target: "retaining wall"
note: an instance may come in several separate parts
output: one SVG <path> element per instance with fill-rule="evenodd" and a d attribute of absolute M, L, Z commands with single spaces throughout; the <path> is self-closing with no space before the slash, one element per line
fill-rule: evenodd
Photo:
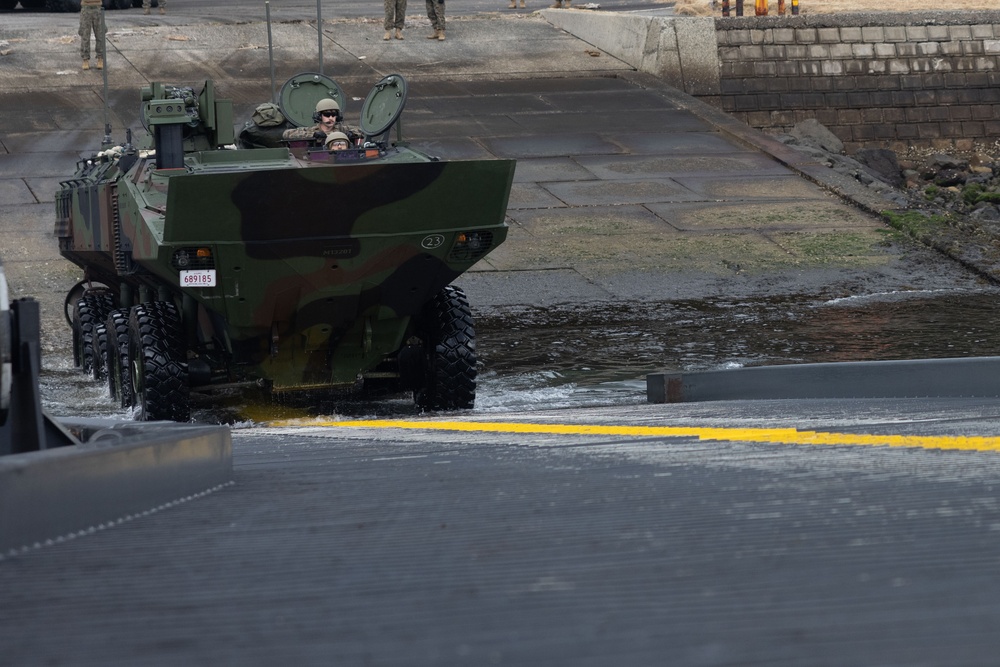
<path fill-rule="evenodd" d="M 641 70 L 663 78 L 665 82 L 726 111 L 750 125 L 763 130 L 784 131 L 803 119 L 816 118 L 844 141 L 848 153 L 863 146 L 884 146 L 899 150 L 911 145 L 970 151 L 976 144 L 1000 142 L 1000 11 L 845 14 L 725 18 L 647 17 L 633 15 L 551 10 L 544 13 L 549 21 Z"/>

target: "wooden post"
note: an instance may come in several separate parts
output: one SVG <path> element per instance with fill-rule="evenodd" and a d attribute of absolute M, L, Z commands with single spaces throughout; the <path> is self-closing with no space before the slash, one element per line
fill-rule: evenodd
<path fill-rule="evenodd" d="M 744 0 L 736 0 L 736 16 L 741 18 L 744 14 Z"/>

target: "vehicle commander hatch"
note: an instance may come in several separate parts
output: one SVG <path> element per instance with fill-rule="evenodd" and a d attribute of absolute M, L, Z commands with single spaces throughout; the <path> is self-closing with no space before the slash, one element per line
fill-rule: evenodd
<path fill-rule="evenodd" d="M 390 74 L 377 83 L 371 90 L 366 98 L 361 112 L 360 127 L 367 142 L 386 133 L 399 118 L 405 106 L 407 95 L 407 84 L 404 78 L 398 74 Z"/>
<path fill-rule="evenodd" d="M 291 124 L 298 127 L 306 127 L 314 124 L 313 115 L 318 101 L 325 98 L 333 98 L 339 106 L 343 115 L 346 110 L 346 97 L 340 86 L 333 80 L 322 74 L 306 72 L 296 75 L 284 83 L 280 91 L 278 104 L 282 113 Z"/>

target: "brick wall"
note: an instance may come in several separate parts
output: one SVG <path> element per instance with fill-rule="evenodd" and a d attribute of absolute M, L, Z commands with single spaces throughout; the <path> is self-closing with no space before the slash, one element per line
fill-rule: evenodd
<path fill-rule="evenodd" d="M 977 144 L 1000 142 L 1000 11 L 905 14 L 833 15 L 801 15 L 797 17 L 754 17 L 715 19 L 719 67 L 719 89 L 701 97 L 753 126 L 762 129 L 784 131 L 803 119 L 816 118 L 843 140 L 849 153 L 863 145 L 901 149 L 911 145 L 970 150 Z"/>

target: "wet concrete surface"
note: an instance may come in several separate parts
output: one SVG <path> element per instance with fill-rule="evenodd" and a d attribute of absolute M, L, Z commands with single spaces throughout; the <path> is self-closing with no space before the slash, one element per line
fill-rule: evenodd
<path fill-rule="evenodd" d="M 996 565 L 999 473 L 995 451 L 953 451 L 965 435 L 1000 436 L 996 401 L 943 400 L 847 401 L 738 402 L 517 412 L 464 422 L 468 429 L 457 433 L 434 421 L 409 425 L 348 424 L 236 430 L 233 434 L 234 485 L 202 497 L 5 557 L 0 566 L 7 622 L 0 625 L 0 644 L 11 664 L 319 664 L 692 665 L 988 665 L 995 654 L 1000 585 Z M 838 446 L 780 442 L 794 428 L 836 435 Z M 861 446 L 863 440 L 923 435 L 925 447 Z M 661 435 L 629 433 L 623 426 L 664 427 Z M 607 433 L 586 432 L 587 426 L 611 428 Z"/>

